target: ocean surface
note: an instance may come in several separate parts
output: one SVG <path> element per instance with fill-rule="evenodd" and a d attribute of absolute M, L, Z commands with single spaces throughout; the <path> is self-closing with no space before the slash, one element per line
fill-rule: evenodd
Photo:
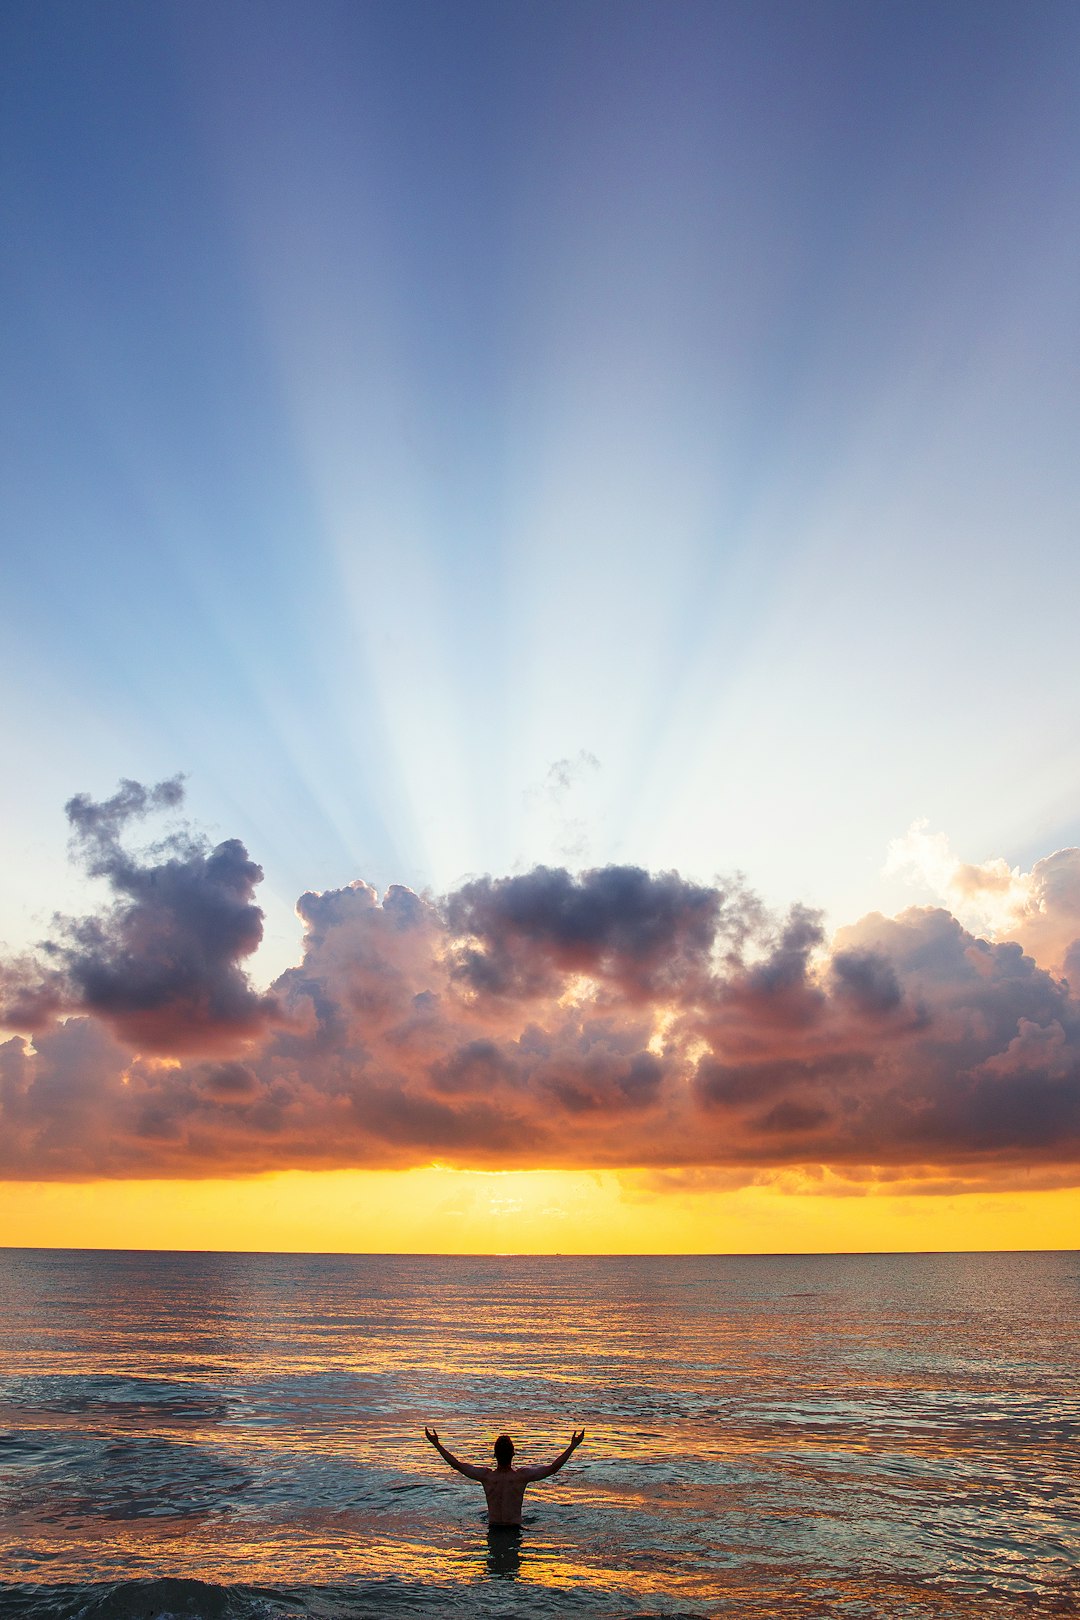
<path fill-rule="evenodd" d="M 1080 1615 L 1080 1256 L 1076 1253 L 853 1257 L 531 1258 L 350 1257 L 5 1250 L 0 1263 L 0 1617 L 250 1620 L 427 1615 L 567 1617 L 930 1617 Z M 450 1471 L 422 1438 L 427 1423 L 462 1458 L 485 1463 L 498 1431 L 516 1438 L 519 1463 L 550 1460 L 581 1425 L 588 1438 L 559 1476 L 530 1487 L 521 1537 L 487 1537 L 481 1487 Z"/>

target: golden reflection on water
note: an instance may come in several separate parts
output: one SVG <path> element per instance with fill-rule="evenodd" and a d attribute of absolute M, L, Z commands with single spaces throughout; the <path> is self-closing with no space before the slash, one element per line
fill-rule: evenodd
<path fill-rule="evenodd" d="M 1079 1288 L 1066 1257 L 906 1257 L 772 1261 L 494 1262 L 204 1255 L 23 1258 L 0 1266 L 0 1301 L 10 1328 L 0 1349 L 0 1477 L 4 1488 L 0 1559 L 22 1579 L 81 1582 L 166 1572 L 222 1583 L 350 1588 L 386 1581 L 462 1595 L 494 1582 L 510 1596 L 595 1594 L 625 1613 L 627 1596 L 708 1614 L 720 1602 L 738 1616 L 797 1613 L 811 1601 L 855 1614 L 991 1614 L 999 1604 L 1071 1601 L 1069 1525 L 1080 1511 L 1080 1415 L 1073 1376 Z M 561 1476 L 529 1488 L 523 1535 L 506 1543 L 485 1534 L 479 1488 L 444 1469 L 421 1437 L 430 1422 L 459 1456 L 482 1462 L 500 1429 L 518 1438 L 520 1463 L 548 1460 L 583 1423 L 588 1441 Z"/>
<path fill-rule="evenodd" d="M 577 1591 L 592 1587 L 615 1592 L 626 1584 L 626 1565 L 528 1533 L 514 1539 L 489 1537 L 481 1524 L 454 1544 L 410 1535 L 398 1524 L 371 1528 L 371 1537 L 350 1545 L 342 1540 L 340 1525 L 301 1516 L 290 1530 L 254 1537 L 226 1524 L 208 1525 L 180 1520 L 161 1528 L 143 1521 L 110 1526 L 95 1537 L 94 1578 L 98 1581 L 118 1581 L 165 1570 L 208 1582 L 239 1579 L 259 1586 L 342 1585 L 387 1580 L 460 1589 L 490 1576 L 556 1591 Z M 78 1534 L 61 1531 L 24 1548 L 45 1560 L 52 1581 L 78 1582 L 86 1579 L 86 1548 Z M 694 1596 L 701 1586 L 692 1569 L 636 1569 L 632 1586 L 637 1594 Z"/>

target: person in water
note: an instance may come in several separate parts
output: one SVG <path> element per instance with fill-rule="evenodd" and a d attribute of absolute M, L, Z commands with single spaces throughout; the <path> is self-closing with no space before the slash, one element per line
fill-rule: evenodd
<path fill-rule="evenodd" d="M 474 1466 L 460 1461 L 440 1442 L 436 1430 L 425 1427 L 425 1436 L 450 1466 L 468 1478 L 483 1484 L 487 1503 L 489 1528 L 516 1529 L 521 1525 L 524 1492 L 529 1483 L 547 1478 L 560 1470 L 585 1437 L 585 1430 L 574 1431 L 569 1445 L 548 1465 L 514 1468 L 512 1464 L 515 1448 L 509 1435 L 502 1434 L 494 1441 L 495 1468 Z"/>

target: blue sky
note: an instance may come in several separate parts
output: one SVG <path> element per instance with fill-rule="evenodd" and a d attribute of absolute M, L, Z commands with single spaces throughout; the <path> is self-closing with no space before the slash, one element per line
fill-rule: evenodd
<path fill-rule="evenodd" d="M 79 892 L 64 864 L 66 798 L 186 772 L 190 813 L 219 837 L 240 836 L 267 871 L 267 975 L 295 954 L 297 894 L 356 879 L 446 889 L 470 874 L 623 860 L 704 879 L 739 868 L 775 904 L 803 897 L 839 923 L 920 895 L 880 872 L 889 843 L 922 816 L 967 858 L 1023 864 L 1077 841 L 1077 292 L 1080 281 L 1080 14 L 1073 5 L 185 4 L 8 4 L 0 24 L 4 350 L 0 357 L 7 869 L 0 877 L 0 937 L 18 946 Z"/>

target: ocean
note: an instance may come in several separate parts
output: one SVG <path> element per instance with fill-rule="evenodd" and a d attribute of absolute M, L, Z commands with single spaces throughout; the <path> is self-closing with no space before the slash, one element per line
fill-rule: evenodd
<path fill-rule="evenodd" d="M 325 1256 L 0 1250 L 0 1618 L 60 1620 L 407 1616 L 658 1618 L 1080 1616 L 1080 1253 L 635 1258 Z M 522 1463 L 549 1461 L 581 1426 L 587 1439 L 559 1475 L 529 1487 L 521 1536 L 487 1537 L 482 1488 L 449 1470 L 423 1438 L 425 1423 L 461 1458 L 486 1464 L 497 1432 L 512 1434 Z"/>

